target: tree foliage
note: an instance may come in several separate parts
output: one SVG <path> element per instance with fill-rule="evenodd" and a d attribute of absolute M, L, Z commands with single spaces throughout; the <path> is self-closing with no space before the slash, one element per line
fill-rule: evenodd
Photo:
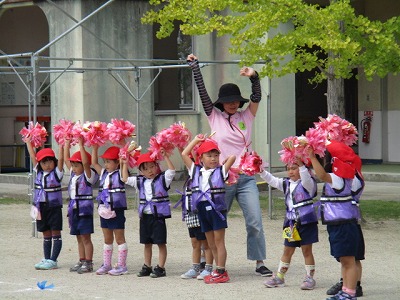
<path fill-rule="evenodd" d="M 362 67 L 367 78 L 371 79 L 375 74 L 382 77 L 390 72 L 397 73 L 400 69 L 400 17 L 394 17 L 385 22 L 373 21 L 362 15 L 357 15 L 349 0 L 331 0 L 331 4 L 325 7 L 309 4 L 302 0 L 196 0 L 151 0 L 150 3 L 156 7 L 145 13 L 142 21 L 146 23 L 160 23 L 160 29 L 157 33 L 158 38 L 169 36 L 174 28 L 174 20 L 181 21 L 180 29 L 186 35 L 201 35 L 214 32 L 219 36 L 231 35 L 231 53 L 240 55 L 244 64 L 250 65 L 264 59 L 265 63 L 260 74 L 274 77 L 318 68 L 314 80 L 319 82 L 331 76 L 338 78 L 350 78 L 354 68 Z M 290 21 L 294 25 L 290 32 L 279 32 L 272 37 L 268 37 L 268 31 Z"/>
<path fill-rule="evenodd" d="M 159 23 L 160 27 L 156 37 L 161 38 L 169 36 L 174 29 L 174 21 L 179 21 L 181 33 L 189 35 L 201 35 L 215 32 L 218 36 L 229 35 L 231 44 L 230 53 L 239 55 L 243 65 L 250 65 L 260 61 L 265 61 L 260 71 L 261 76 L 277 77 L 292 73 L 316 70 L 312 81 L 319 82 L 328 79 L 328 112 L 344 116 L 343 79 L 352 77 L 355 67 L 363 70 L 365 77 L 370 80 L 375 75 L 383 77 L 390 73 L 396 74 L 400 69 L 400 17 L 394 17 L 385 21 L 374 21 L 356 13 L 349 0 L 329 0 L 331 4 L 324 7 L 314 4 L 310 4 L 302 0 L 151 0 L 150 3 L 156 7 L 146 13 L 142 19 L 144 23 Z M 283 32 L 278 29 L 281 23 L 293 23 L 292 30 Z M 268 36 L 271 29 L 275 29 L 276 34 Z"/>

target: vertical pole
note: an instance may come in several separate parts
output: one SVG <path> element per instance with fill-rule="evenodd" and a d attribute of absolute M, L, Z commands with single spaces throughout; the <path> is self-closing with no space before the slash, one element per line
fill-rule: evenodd
<path fill-rule="evenodd" d="M 268 77 L 268 86 L 267 107 L 267 130 L 268 152 L 268 162 L 269 160 L 268 170 L 271 174 L 271 170 L 272 146 L 272 136 L 271 132 L 272 120 L 271 121 L 272 114 L 271 109 L 272 105 L 271 101 L 272 99 L 271 95 L 272 91 L 271 79 L 272 78 Z M 273 209 L 272 193 L 272 189 L 270 185 L 268 185 L 268 194 L 269 206 L 269 210 L 268 214 L 270 219 L 272 219 Z"/>
<path fill-rule="evenodd" d="M 37 56 L 33 54 L 31 57 L 32 76 L 31 79 L 32 79 L 31 83 L 32 91 L 31 96 L 30 94 L 31 99 L 29 107 L 31 107 L 31 102 L 32 104 L 32 109 L 33 113 L 32 120 L 33 124 L 35 124 L 37 120 L 37 97 L 38 93 L 37 90 L 38 86 L 37 82 L 38 70 L 38 60 L 37 62 L 38 57 Z M 31 172 L 30 180 L 31 200 L 33 205 L 33 184 L 35 180 L 35 175 L 32 168 L 32 162 L 31 160 L 30 167 L 30 172 Z M 32 222 L 32 236 L 37 238 L 38 234 L 36 221 L 35 218 Z M 31 120 L 31 116 L 29 116 L 29 120 Z"/>

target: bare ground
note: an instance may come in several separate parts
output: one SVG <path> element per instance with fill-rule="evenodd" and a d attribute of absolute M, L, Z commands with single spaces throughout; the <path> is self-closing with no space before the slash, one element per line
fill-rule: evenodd
<path fill-rule="evenodd" d="M 0 205 L 0 221 L 2 265 L 0 269 L 0 299 L 153 299 L 182 299 L 187 298 L 212 299 L 326 299 L 326 290 L 340 278 L 340 265 L 330 256 L 326 227 L 319 225 L 320 242 L 314 245 L 314 253 L 317 267 L 315 277 L 317 284 L 316 290 L 302 291 L 299 287 L 305 272 L 301 251 L 297 250 L 286 278 L 286 288 L 269 289 L 262 284 L 265 279 L 254 274 L 255 264 L 246 259 L 246 238 L 244 222 L 239 212 L 233 212 L 228 220 L 228 226 L 226 240 L 228 255 L 227 268 L 232 279 L 229 283 L 214 285 L 207 285 L 198 280 L 183 280 L 179 276 L 191 266 L 191 247 L 185 224 L 180 221 L 180 211 L 174 211 L 173 218 L 168 220 L 168 257 L 166 267 L 168 277 L 155 279 L 151 278 L 138 278 L 136 274 L 143 264 L 143 248 L 138 241 L 138 219 L 136 210 L 127 210 L 126 236 L 129 249 L 128 258 L 129 274 L 118 277 L 71 273 L 68 268 L 78 260 L 76 238 L 69 235 L 66 216 L 64 220 L 63 247 L 59 260 L 59 269 L 48 271 L 36 271 L 33 265 L 42 259 L 42 239 L 40 233 L 38 238 L 32 236 L 32 227 L 28 204 Z M 363 226 L 366 245 L 366 259 L 363 263 L 363 279 L 364 299 L 383 299 L 388 300 L 400 299 L 399 226 L 400 222 L 389 221 L 383 222 L 371 222 L 367 221 Z M 265 216 L 264 221 L 267 245 L 267 256 L 266 265 L 275 272 L 282 252 L 281 225 L 283 220 L 271 220 Z M 101 265 L 103 241 L 98 218 L 95 216 L 95 233 L 92 237 L 95 249 L 94 259 L 95 269 Z M 53 289 L 40 290 L 36 284 L 46 279 L 49 284 L 55 284 Z M 153 265 L 157 264 L 157 248 L 153 248 Z M 112 260 L 116 260 L 116 250 Z"/>

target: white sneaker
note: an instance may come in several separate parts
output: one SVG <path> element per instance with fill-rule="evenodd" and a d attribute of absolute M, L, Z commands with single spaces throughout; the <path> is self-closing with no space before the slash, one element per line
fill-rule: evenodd
<path fill-rule="evenodd" d="M 198 275 L 199 277 L 200 272 L 196 271 L 196 270 L 192 268 L 190 269 L 185 273 L 181 275 L 181 278 L 184 279 L 192 279 L 197 277 Z"/>
<path fill-rule="evenodd" d="M 206 270 L 205 268 L 197 277 L 198 280 L 204 280 L 204 276 L 205 277 L 209 275 L 211 275 L 211 272 Z"/>

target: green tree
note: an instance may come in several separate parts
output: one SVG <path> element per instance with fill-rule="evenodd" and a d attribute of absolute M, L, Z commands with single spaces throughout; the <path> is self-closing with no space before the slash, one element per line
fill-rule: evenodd
<path fill-rule="evenodd" d="M 292 73 L 315 70 L 313 82 L 328 81 L 327 100 L 329 113 L 334 113 L 344 117 L 344 98 L 343 79 L 353 76 L 352 70 L 358 68 L 369 81 L 375 75 L 383 77 L 390 73 L 397 73 L 400 69 L 400 17 L 394 17 L 383 22 L 370 20 L 362 15 L 357 15 L 349 0 L 330 0 L 328 5 L 324 7 L 301 0 L 161 0 L 151 0 L 150 3 L 156 7 L 146 13 L 142 19 L 144 23 L 159 23 L 160 27 L 156 37 L 161 38 L 169 36 L 174 28 L 174 21 L 179 21 L 181 31 L 188 35 L 200 35 L 216 32 L 217 36 L 229 35 L 231 43 L 230 52 L 239 55 L 243 64 L 250 65 L 260 61 L 265 61 L 260 72 L 261 76 L 277 77 Z M 286 32 L 279 31 L 279 24 L 290 22 L 294 28 Z M 267 35 L 272 29 L 276 29 L 277 33 L 273 36 Z"/>

